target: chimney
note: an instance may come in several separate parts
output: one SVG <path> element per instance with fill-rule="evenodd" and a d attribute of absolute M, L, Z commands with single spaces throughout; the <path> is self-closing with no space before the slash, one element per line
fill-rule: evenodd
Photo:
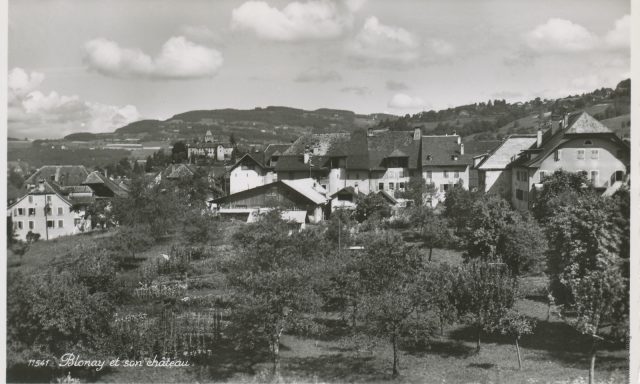
<path fill-rule="evenodd" d="M 460 154 L 463 155 L 464 155 L 464 144 L 462 143 L 460 143 Z"/>
<path fill-rule="evenodd" d="M 542 130 L 540 126 L 537 131 L 537 135 L 536 148 L 540 148 L 542 144 Z"/>
<path fill-rule="evenodd" d="M 355 183 L 354 190 L 356 197 L 359 195 L 359 188 L 358 183 Z"/>
<path fill-rule="evenodd" d="M 562 127 L 563 129 L 567 129 L 568 127 L 569 113 L 565 113 L 563 119 L 563 123 Z"/>
<path fill-rule="evenodd" d="M 416 140 L 420 140 L 422 132 L 420 127 L 416 127 L 414 130 L 413 140 L 416 141 Z"/>
<path fill-rule="evenodd" d="M 39 182 L 38 189 L 39 192 L 44 192 L 45 188 L 44 184 L 44 180 L 42 178 Z"/>
<path fill-rule="evenodd" d="M 457 139 L 457 144 L 460 145 L 461 145 L 461 138 L 458 134 Z"/>

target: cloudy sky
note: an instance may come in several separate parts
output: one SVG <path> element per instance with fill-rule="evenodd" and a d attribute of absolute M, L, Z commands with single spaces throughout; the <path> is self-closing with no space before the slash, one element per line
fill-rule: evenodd
<path fill-rule="evenodd" d="M 621 0 L 302 0 L 294 1 L 274 0 L 9 0 L 9 70 L 8 79 L 9 135 L 19 137 L 58 137 L 77 131 L 103 132 L 142 118 L 164 119 L 187 110 L 281 105 L 311 109 L 324 107 L 354 110 L 361 113 L 384 112 L 403 114 L 493 99 L 524 100 L 538 96 L 552 98 L 611 86 L 630 74 L 630 2 Z"/>

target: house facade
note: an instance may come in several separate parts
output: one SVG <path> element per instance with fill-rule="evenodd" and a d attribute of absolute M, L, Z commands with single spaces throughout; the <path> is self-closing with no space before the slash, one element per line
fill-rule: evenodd
<path fill-rule="evenodd" d="M 619 184 L 626 180 L 630 163 L 630 149 L 628 145 L 604 125 L 585 112 L 566 115 L 562 121 L 556 122 L 543 134 L 539 133 L 535 144 L 530 148 L 521 152 L 509 167 L 511 171 L 511 202 L 517 209 L 524 210 L 529 208 L 537 190 L 541 188 L 545 178 L 558 170 L 584 173 L 593 187 L 603 192 L 609 188 Z"/>
<path fill-rule="evenodd" d="M 216 142 L 214 137 L 210 131 L 207 131 L 202 142 L 193 143 L 187 144 L 188 159 L 191 160 L 200 157 L 204 157 L 212 159 L 216 161 L 226 161 L 231 159 L 233 154 L 234 146 L 229 143 Z"/>
<path fill-rule="evenodd" d="M 53 239 L 62 236 L 77 234 L 91 229 L 91 222 L 89 218 L 85 218 L 85 212 L 84 207 L 92 201 L 91 192 L 81 189 L 77 191 L 66 191 L 51 181 L 42 180 L 26 194 L 15 203 L 8 207 L 7 215 L 10 216 L 18 239 L 26 240 L 29 232 L 40 235 L 40 239 L 45 240 Z"/>

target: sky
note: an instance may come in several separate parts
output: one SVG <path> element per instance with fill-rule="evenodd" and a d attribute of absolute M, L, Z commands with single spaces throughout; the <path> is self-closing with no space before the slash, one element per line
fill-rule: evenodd
<path fill-rule="evenodd" d="M 332 108 L 352 110 L 359 113 L 387 112 L 400 115 L 495 99 L 518 101 L 537 97 L 554 98 L 613 86 L 630 75 L 630 2 L 618 0 L 356 0 L 205 0 L 9 0 L 8 31 L 8 132 L 10 137 L 55 138 L 74 132 L 108 132 L 139 119 L 166 119 L 177 113 L 199 109 L 239 108 L 244 109 L 276 105 L 307 109 Z"/>

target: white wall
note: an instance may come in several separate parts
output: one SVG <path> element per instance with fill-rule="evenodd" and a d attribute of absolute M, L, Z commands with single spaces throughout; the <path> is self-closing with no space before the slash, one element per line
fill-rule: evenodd
<path fill-rule="evenodd" d="M 22 240 L 26 240 L 26 236 L 29 231 L 40 234 L 40 240 L 51 239 L 62 236 L 75 234 L 91 229 L 91 225 L 90 220 L 83 220 L 84 212 L 70 212 L 71 206 L 57 195 L 53 194 L 46 195 L 28 195 L 17 203 L 8 211 L 8 215 L 11 215 L 18 238 Z M 48 197 L 50 199 L 49 204 L 51 208 L 51 214 L 45 217 L 44 209 Z M 35 208 L 35 215 L 29 216 L 29 208 Z M 53 227 L 47 228 L 47 221 L 53 221 Z M 19 214 L 19 209 L 22 209 L 22 215 Z M 75 224 L 76 219 L 81 223 Z M 22 228 L 20 229 L 18 223 L 21 223 Z M 30 222 L 33 227 L 31 230 L 30 226 Z M 59 225 L 62 220 L 62 226 Z"/>

